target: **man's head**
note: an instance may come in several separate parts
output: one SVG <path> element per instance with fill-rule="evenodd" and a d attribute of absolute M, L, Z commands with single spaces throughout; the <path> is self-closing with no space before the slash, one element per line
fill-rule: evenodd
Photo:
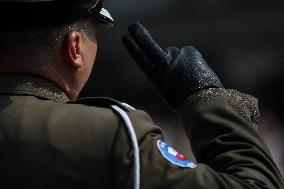
<path fill-rule="evenodd" d="M 91 72 L 96 55 L 97 49 L 97 45 L 95 32 L 98 25 L 102 23 L 111 25 L 111 17 L 105 17 L 106 15 L 101 14 L 101 1 L 82 1 L 77 5 L 90 12 L 83 13 L 81 16 L 77 11 L 70 20 L 60 14 L 64 14 L 64 8 L 58 16 L 58 20 L 52 22 L 51 18 L 41 12 L 38 16 L 37 21 L 33 20 L 24 25 L 20 22 L 16 20 L 11 20 L 11 22 L 7 22 L 5 27 L 0 32 L 0 72 L 6 72 L 23 73 L 35 75 L 45 78 L 55 83 L 65 91 L 71 100 L 75 100 L 88 79 Z M 35 6 L 30 2 L 21 5 L 13 3 L 18 6 Z M 52 2 L 48 1 L 47 4 L 52 7 Z M 69 6 L 67 3 L 65 7 L 68 10 Z M 74 8 L 74 5 L 70 5 L 70 9 Z M 61 9 L 57 5 L 55 9 Z M 60 6 L 64 5 L 61 0 Z M 52 13 L 52 9 L 48 12 Z"/>

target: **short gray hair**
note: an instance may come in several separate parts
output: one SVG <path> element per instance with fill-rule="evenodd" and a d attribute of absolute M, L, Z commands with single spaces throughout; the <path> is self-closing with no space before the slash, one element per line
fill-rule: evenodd
<path fill-rule="evenodd" d="M 51 62 L 55 55 L 56 50 L 63 44 L 66 37 L 69 32 L 73 31 L 77 31 L 82 32 L 84 36 L 89 37 L 95 37 L 94 30 L 96 24 L 95 20 L 90 18 L 91 19 L 80 19 L 73 23 L 64 25 L 33 29 L 22 29 L 18 30 L 14 29 L 9 29 L 0 31 L 0 34 L 4 37 L 0 39 L 1 45 L 0 54 L 0 58 L 5 61 L 9 61 L 22 64 L 26 63 L 35 66 L 40 66 L 49 62 Z"/>

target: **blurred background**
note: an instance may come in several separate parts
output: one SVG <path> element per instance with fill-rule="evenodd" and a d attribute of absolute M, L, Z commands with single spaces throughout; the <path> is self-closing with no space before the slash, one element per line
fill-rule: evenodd
<path fill-rule="evenodd" d="M 108 96 L 130 104 L 138 109 L 146 110 L 152 117 L 157 125 L 163 128 L 167 141 L 188 157 L 193 158 L 190 151 L 189 143 L 185 136 L 178 118 L 163 102 L 154 88 L 129 56 L 121 44 L 121 36 L 127 33 L 127 26 L 134 21 L 139 21 L 145 25 L 156 39 L 163 47 L 174 46 L 181 47 L 187 45 L 194 46 L 200 50 L 207 61 L 220 77 L 226 88 L 233 88 L 254 95 L 259 99 L 262 117 L 260 125 L 261 133 L 272 152 L 275 160 L 283 172 L 284 168 L 284 109 L 284 83 L 284 0 L 257 1 L 249 0 L 156 0 L 106 0 L 105 5 L 111 12 L 116 22 L 115 28 L 111 29 L 100 28 L 97 34 L 99 46 L 99 50 L 95 68 L 88 84 L 80 96 Z"/>

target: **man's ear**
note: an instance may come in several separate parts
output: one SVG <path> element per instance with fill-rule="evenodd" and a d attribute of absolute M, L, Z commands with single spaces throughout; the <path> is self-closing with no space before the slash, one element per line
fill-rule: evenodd
<path fill-rule="evenodd" d="M 72 31 L 67 35 L 66 44 L 67 58 L 72 67 L 77 68 L 78 68 L 82 67 L 83 63 L 82 55 L 83 45 L 83 37 L 82 33 L 76 31 Z"/>

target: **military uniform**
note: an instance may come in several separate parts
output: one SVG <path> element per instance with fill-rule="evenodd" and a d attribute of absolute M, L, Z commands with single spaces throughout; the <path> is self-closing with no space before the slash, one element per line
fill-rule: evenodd
<path fill-rule="evenodd" d="M 198 163 L 195 168 L 194 163 L 182 165 L 182 157 L 175 159 L 166 153 L 163 148 L 174 150 L 165 143 L 161 129 L 155 125 L 149 116 L 143 111 L 131 109 L 113 100 L 101 98 L 92 98 L 78 101 L 83 104 L 70 103 L 68 97 L 55 85 L 43 79 L 31 76 L 15 74 L 0 74 L 0 144 L 1 148 L 0 165 L 0 188 L 11 188 L 15 186 L 37 188 L 131 188 L 133 171 L 133 149 L 123 122 L 110 107 L 113 103 L 121 107 L 128 115 L 134 127 L 139 146 L 141 171 L 141 187 L 146 189 L 167 188 L 183 189 L 187 188 L 200 189 L 261 189 L 284 189 L 284 182 L 266 146 L 258 134 L 257 127 L 259 116 L 256 99 L 251 96 L 233 90 L 217 89 L 210 89 L 201 91 L 191 96 L 181 105 L 180 114 L 184 123 L 184 127 L 189 137 Z"/>

